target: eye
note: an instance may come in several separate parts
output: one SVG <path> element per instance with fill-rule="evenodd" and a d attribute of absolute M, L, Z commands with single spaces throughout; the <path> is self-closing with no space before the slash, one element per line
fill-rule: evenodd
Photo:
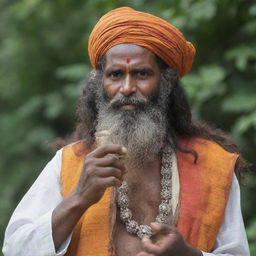
<path fill-rule="evenodd" d="M 138 78 L 142 79 L 146 79 L 150 74 L 147 70 L 141 69 L 143 70 L 137 70 L 135 73 Z"/>
<path fill-rule="evenodd" d="M 122 76 L 122 72 L 119 70 L 115 70 L 117 71 L 111 71 L 108 75 L 108 77 L 114 80 L 115 80 L 119 78 Z"/>

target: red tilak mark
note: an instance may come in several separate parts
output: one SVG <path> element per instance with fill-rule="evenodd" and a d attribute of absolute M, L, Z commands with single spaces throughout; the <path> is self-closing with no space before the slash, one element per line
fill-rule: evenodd
<path fill-rule="evenodd" d="M 128 57 L 126 59 L 125 57 L 125 61 L 128 65 L 130 63 L 131 59 L 132 58 Z"/>

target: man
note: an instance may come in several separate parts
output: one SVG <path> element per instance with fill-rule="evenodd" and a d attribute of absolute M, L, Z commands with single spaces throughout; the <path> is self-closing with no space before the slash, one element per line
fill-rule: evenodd
<path fill-rule="evenodd" d="M 191 67 L 195 51 L 193 45 L 186 40 L 179 30 L 160 18 L 125 7 L 111 11 L 101 18 L 90 35 L 89 44 L 89 54 L 94 70 L 90 74 L 88 81 L 78 105 L 79 122 L 72 138 L 73 143 L 61 149 L 43 171 L 16 209 L 7 228 L 3 251 L 5 255 L 116 255 L 120 256 L 135 255 L 139 256 L 166 255 L 180 256 L 213 255 L 249 255 L 248 247 L 240 208 L 239 187 L 234 171 L 239 175 L 243 162 L 238 156 L 237 148 L 226 139 L 224 135 L 204 125 L 192 122 L 190 110 L 185 94 L 179 84 L 179 78 L 186 74 Z"/>

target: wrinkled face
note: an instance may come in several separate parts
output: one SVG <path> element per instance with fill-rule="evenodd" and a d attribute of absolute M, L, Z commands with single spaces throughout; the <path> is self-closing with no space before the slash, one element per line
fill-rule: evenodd
<path fill-rule="evenodd" d="M 161 75 L 157 60 L 154 54 L 150 51 L 142 47 L 130 44 L 122 44 L 113 47 L 105 54 L 105 64 L 103 70 L 103 85 L 100 89 L 97 101 L 97 106 L 99 110 L 96 128 L 97 132 L 108 130 L 110 135 L 108 139 L 110 143 L 124 145 L 127 149 L 126 163 L 131 166 L 141 166 L 159 154 L 164 144 L 167 124 L 166 117 L 166 102 L 168 94 L 160 80 Z"/>
<path fill-rule="evenodd" d="M 105 53 L 106 61 L 106 65 L 104 71 L 104 75 L 103 82 L 104 90 L 107 96 L 110 100 L 121 95 L 126 96 L 136 95 L 141 96 L 146 98 L 155 92 L 158 88 L 159 83 L 160 79 L 160 71 L 155 56 L 152 52 L 145 48 L 132 44 L 120 44 L 113 47 Z M 127 110 L 131 110 L 136 109 L 136 105 L 129 104 L 121 107 L 122 109 Z"/>

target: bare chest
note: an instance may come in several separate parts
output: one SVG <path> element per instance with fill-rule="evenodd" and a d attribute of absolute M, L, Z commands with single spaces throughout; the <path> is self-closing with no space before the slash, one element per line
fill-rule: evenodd
<path fill-rule="evenodd" d="M 160 199 L 160 181 L 156 176 L 156 180 L 151 182 L 147 180 L 141 181 L 140 183 L 136 183 L 129 186 L 129 207 L 131 210 L 133 216 L 131 217 L 141 225 L 148 225 L 155 220 L 156 215 L 157 216 Z M 124 223 L 120 218 L 120 210 L 121 209 L 117 208 L 117 212 L 115 228 L 114 237 L 114 241 L 116 253 L 117 256 L 133 256 L 142 251 L 141 240 L 137 235 L 132 235 L 127 232 L 126 227 Z"/>

